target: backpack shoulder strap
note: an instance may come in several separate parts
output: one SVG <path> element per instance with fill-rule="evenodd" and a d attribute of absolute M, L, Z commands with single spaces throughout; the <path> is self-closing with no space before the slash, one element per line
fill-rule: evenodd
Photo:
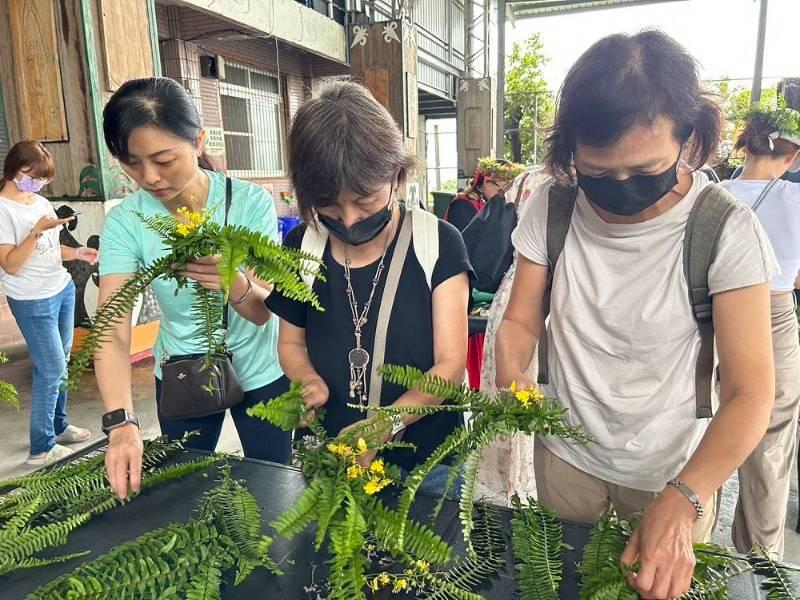
<path fill-rule="evenodd" d="M 548 258 L 548 285 L 551 284 L 556 264 L 564 247 L 567 234 L 569 230 L 578 190 L 577 186 L 566 186 L 554 184 L 550 187 L 548 194 L 548 204 L 546 238 Z"/>
<path fill-rule="evenodd" d="M 549 311 L 549 300 L 556 264 L 563 250 L 567 234 L 569 230 L 577 196 L 578 186 L 565 186 L 554 183 L 548 190 L 548 207 L 546 229 L 546 241 L 548 260 L 548 269 L 547 288 L 544 311 L 545 319 Z M 547 331 L 541 331 L 538 343 L 538 384 L 549 384 L 548 353 Z"/>
<path fill-rule="evenodd" d="M 435 215 L 420 208 L 407 208 L 407 216 L 411 218 L 412 230 L 412 240 L 415 254 L 425 274 L 429 289 L 432 289 L 432 277 L 434 269 L 439 257 L 439 220 Z"/>
<path fill-rule="evenodd" d="M 316 218 L 312 222 L 308 223 L 304 232 L 301 244 L 301 251 L 321 260 L 328 240 L 328 230 L 320 224 Z M 315 278 L 320 266 L 319 264 L 309 260 L 303 259 L 302 263 L 305 270 L 301 274 L 301 279 L 308 287 L 312 287 Z"/>
<path fill-rule="evenodd" d="M 696 412 L 697 418 L 709 418 L 713 416 L 712 403 L 712 392 L 714 369 L 714 341 L 712 301 L 708 285 L 708 271 L 715 258 L 718 243 L 726 222 L 737 205 L 736 199 L 720 185 L 710 183 L 700 193 L 690 213 L 684 236 L 683 253 L 684 271 L 688 287 L 690 305 L 701 336 L 701 344 L 696 366 L 695 380 Z"/>

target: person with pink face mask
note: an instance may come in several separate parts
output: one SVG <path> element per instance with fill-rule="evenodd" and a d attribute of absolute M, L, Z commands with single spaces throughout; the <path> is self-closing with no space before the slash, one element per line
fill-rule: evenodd
<path fill-rule="evenodd" d="M 97 249 L 73 248 L 59 244 L 59 233 L 61 227 L 75 217 L 59 219 L 49 201 L 38 193 L 52 180 L 55 170 L 54 158 L 40 142 L 25 140 L 14 145 L 5 158 L 0 196 L 0 276 L 11 311 L 26 342 L 34 366 L 30 423 L 30 453 L 25 463 L 35 466 L 50 464 L 68 455 L 71 451 L 63 445 L 87 441 L 92 434 L 89 430 L 67 424 L 67 392 L 62 387 L 72 342 L 74 323 L 75 287 L 62 261 L 80 260 L 92 265 L 98 261 Z"/>

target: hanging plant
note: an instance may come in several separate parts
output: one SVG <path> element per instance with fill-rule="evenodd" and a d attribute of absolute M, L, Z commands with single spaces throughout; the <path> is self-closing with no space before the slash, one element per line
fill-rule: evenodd
<path fill-rule="evenodd" d="M 136 214 L 148 228 L 160 236 L 169 253 L 141 269 L 129 279 L 97 310 L 92 328 L 88 332 L 80 349 L 73 354 L 68 373 L 68 387 L 73 390 L 77 387 L 80 374 L 87 369 L 95 353 L 107 338 L 109 333 L 130 311 L 138 298 L 152 282 L 158 278 L 177 281 L 177 290 L 191 286 L 195 300 L 190 314 L 197 326 L 194 336 L 199 346 L 205 350 L 206 366 L 211 365 L 213 355 L 222 350 L 223 338 L 221 329 L 223 306 L 231 286 L 241 268 L 251 269 L 258 279 L 272 282 L 279 291 L 288 298 L 312 304 L 315 308 L 322 310 L 315 294 L 301 279 L 301 274 L 317 272 L 312 266 L 321 264 L 319 260 L 303 252 L 284 248 L 269 237 L 240 226 L 218 224 L 211 219 L 213 211 L 206 210 L 195 212 L 184 208 L 179 211 L 181 221 L 170 215 L 143 216 L 140 212 Z M 196 258 L 214 255 L 220 256 L 219 270 L 222 278 L 222 293 L 209 290 L 180 275 L 181 268 Z"/>
<path fill-rule="evenodd" d="M 478 171 L 482 173 L 485 177 L 488 177 L 498 181 L 511 181 L 524 172 L 526 168 L 525 165 L 505 161 L 501 162 L 494 158 L 488 156 L 478 159 Z"/>

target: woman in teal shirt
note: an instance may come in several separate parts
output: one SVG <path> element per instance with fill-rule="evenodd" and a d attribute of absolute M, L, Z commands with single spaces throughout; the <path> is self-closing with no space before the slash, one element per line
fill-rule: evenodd
<path fill-rule="evenodd" d="M 167 254 L 159 236 L 146 228 L 136 213 L 149 215 L 170 214 L 179 219 L 178 209 L 214 211 L 212 218 L 222 224 L 225 218 L 225 175 L 214 171 L 203 152 L 204 134 L 197 111 L 185 89 L 170 78 L 150 78 L 128 81 L 112 96 L 104 110 L 104 135 L 110 151 L 141 188 L 109 212 L 100 239 L 100 303 L 104 302 L 140 268 Z M 290 435 L 266 423 L 249 418 L 245 409 L 260 401 L 270 399 L 289 389 L 277 359 L 277 322 L 263 303 L 271 287 L 248 273 L 240 273 L 230 290 L 229 331 L 226 340 L 245 395 L 242 403 L 230 410 L 246 456 L 285 463 L 290 457 Z M 190 316 L 194 295 L 188 287 L 177 291 L 174 280 L 157 279 L 152 285 L 161 309 L 160 331 L 154 348 L 157 403 L 160 403 L 160 361 L 165 357 L 205 352 L 193 338 L 197 325 Z M 94 369 L 107 412 L 124 409 L 132 415 L 130 351 L 131 316 L 122 319 L 98 354 Z M 139 490 L 142 448 L 138 426 L 133 418 L 110 430 L 106 462 L 111 486 L 120 497 Z M 278 241 L 277 218 L 272 198 L 258 185 L 233 179 L 229 223 L 267 234 Z M 198 449 L 215 450 L 225 413 L 190 419 L 166 419 L 158 412 L 162 432 L 172 438 L 180 438 L 185 431 L 198 430 L 201 434 L 190 439 L 188 445 Z M 183 274 L 209 290 L 221 289 L 216 257 L 205 257 L 187 265 Z"/>

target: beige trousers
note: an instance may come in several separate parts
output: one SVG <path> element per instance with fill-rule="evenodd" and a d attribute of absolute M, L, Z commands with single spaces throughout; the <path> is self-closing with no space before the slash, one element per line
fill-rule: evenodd
<path fill-rule="evenodd" d="M 564 461 L 548 450 L 537 437 L 534 444 L 534 469 L 536 481 L 538 501 L 554 509 L 561 518 L 583 523 L 593 523 L 601 519 L 612 504 L 621 518 L 626 519 L 635 513 L 642 512 L 657 495 L 657 492 L 642 491 L 610 483 L 586 473 Z M 703 517 L 695 523 L 693 531 L 693 541 L 697 543 L 710 541 L 716 518 L 716 502 L 709 502 Z"/>
<path fill-rule="evenodd" d="M 784 548 L 784 530 L 793 460 L 797 446 L 798 412 L 800 408 L 800 344 L 798 340 L 798 325 L 792 291 L 771 295 L 771 313 L 774 361 L 776 374 L 775 401 L 767 434 L 739 470 L 739 495 L 732 530 L 733 543 L 738 551 L 744 553 L 750 551 L 756 542 L 763 545 L 778 557 L 782 557 Z"/>

